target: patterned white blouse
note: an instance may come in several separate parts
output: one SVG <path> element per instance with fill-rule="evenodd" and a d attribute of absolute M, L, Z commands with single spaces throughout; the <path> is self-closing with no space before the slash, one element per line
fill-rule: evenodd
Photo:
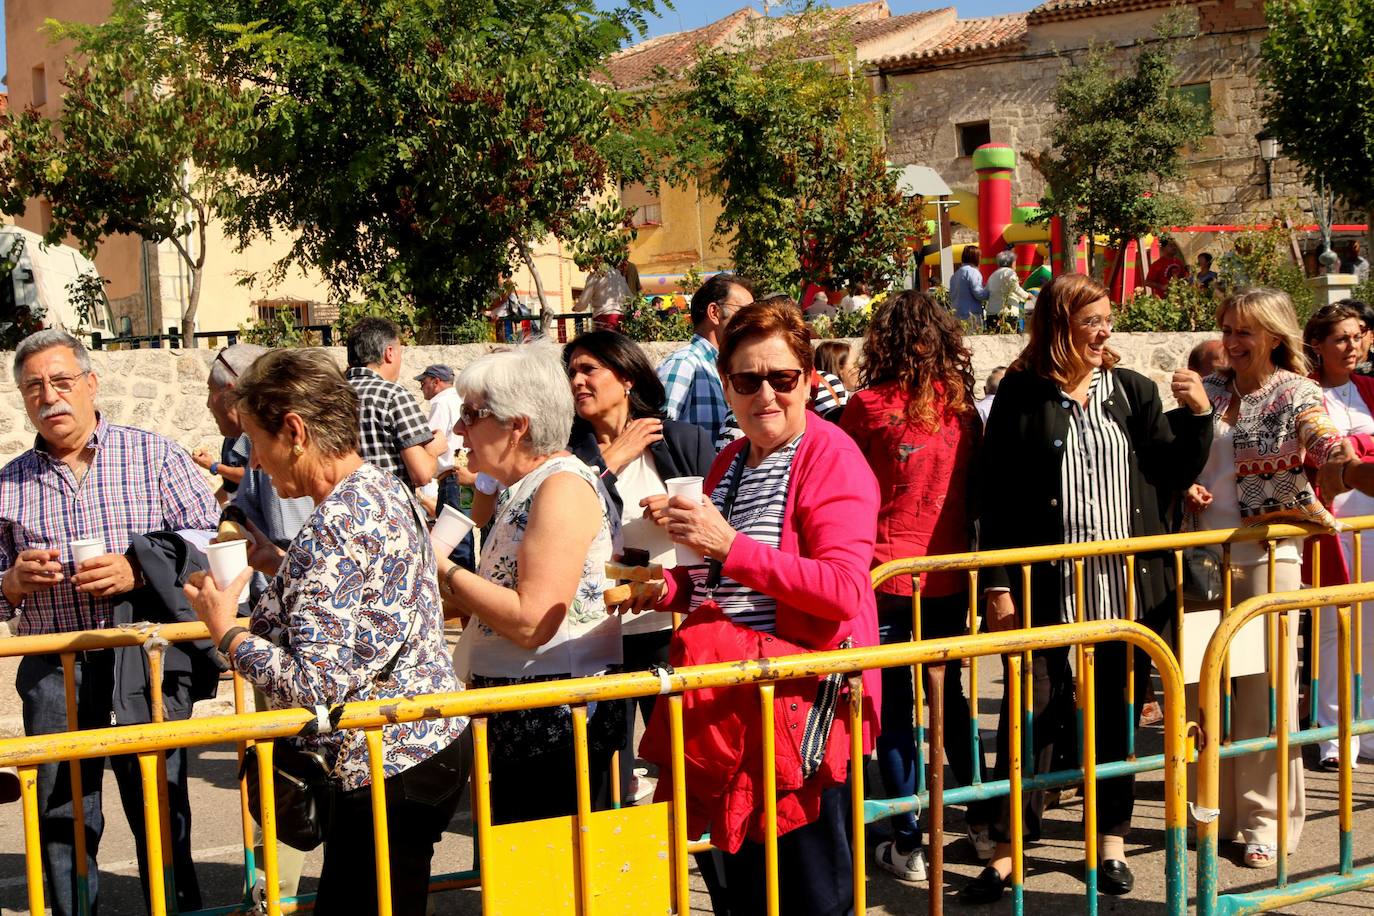
<path fill-rule="evenodd" d="M 542 678 L 553 675 L 580 677 L 600 674 L 622 661 L 620 617 L 607 614 L 602 595 L 612 583 L 605 578 L 605 564 L 614 557 L 620 537 L 620 520 L 598 475 L 575 456 L 561 455 L 549 459 L 503 492 L 496 503 L 494 519 L 483 544 L 479 574 L 487 580 L 513 590 L 519 588 L 519 556 L 534 500 L 541 485 L 557 473 L 570 473 L 582 479 L 597 493 L 601 506 L 600 526 L 588 548 L 576 592 L 559 629 L 547 643 L 534 649 L 523 649 L 504 637 L 474 615 L 471 625 L 475 627 L 471 653 L 473 674 L 486 678 Z"/>
<path fill-rule="evenodd" d="M 413 498 L 394 475 L 365 462 L 334 489 L 319 505 L 288 548 L 282 566 L 252 613 L 252 638 L 244 639 L 232 654 L 232 667 L 265 692 L 273 708 L 309 707 L 461 690 L 445 646 L 435 557 L 417 517 Z M 384 768 L 387 777 L 403 772 L 448 746 L 467 727 L 468 719 L 456 717 L 391 724 L 383 728 Z M 345 789 L 359 788 L 371 782 L 365 735 L 361 730 L 300 739 L 331 762 Z M 394 657 L 396 661 L 389 675 L 380 677 Z"/>

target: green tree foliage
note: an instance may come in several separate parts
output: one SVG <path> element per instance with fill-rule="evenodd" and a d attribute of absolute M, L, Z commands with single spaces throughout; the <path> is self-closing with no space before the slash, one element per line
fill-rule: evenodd
<path fill-rule="evenodd" d="M 246 178 L 242 203 L 227 225 L 242 242 L 289 228 L 294 241 L 278 272 L 293 264 L 315 265 L 341 294 L 384 276 L 387 295 L 408 294 L 425 318 L 458 318 L 484 308 L 512 263 L 531 263 L 533 243 L 551 233 L 600 260 L 623 258 L 625 213 L 615 203 L 594 204 L 594 198 L 615 182 L 641 178 L 645 161 L 640 142 L 651 143 L 644 103 L 619 94 L 595 78 L 600 62 L 643 26 L 656 0 L 626 0 L 614 10 L 600 12 L 590 0 L 149 0 L 191 42 L 214 50 L 224 81 L 258 87 L 256 148 L 239 163 Z M 598 235 L 620 240 L 608 252 Z"/>
<path fill-rule="evenodd" d="M 1167 226 L 1187 222 L 1191 209 L 1185 200 L 1164 190 L 1166 183 L 1183 178 L 1182 150 L 1199 142 L 1212 129 L 1210 112 L 1173 91 L 1180 75 L 1174 62 L 1183 41 L 1195 30 L 1184 14 L 1174 11 L 1161 19 L 1156 40 L 1144 43 L 1136 50 L 1132 70 L 1118 74 L 1114 52 L 1102 46 L 1091 47 L 1082 59 L 1065 62 L 1054 94 L 1055 116 L 1050 132 L 1050 150 L 1027 157 L 1046 179 L 1047 192 L 1040 202 L 1043 213 L 1063 216 L 1072 235 L 1088 234 L 1090 259 L 1096 259 L 1094 236 L 1105 235 L 1113 248 Z"/>
<path fill-rule="evenodd" d="M 257 124 L 254 106 L 258 90 L 212 78 L 213 62 L 135 0 L 118 0 L 107 23 L 95 26 L 47 22 L 47 33 L 53 41 L 73 41 L 77 60 L 69 62 L 63 83 L 66 90 L 60 114 L 55 120 L 32 108 L 0 115 L 0 213 L 23 214 L 30 198 L 44 198 L 51 204 L 53 220 L 45 239 L 56 244 L 70 235 L 91 255 L 103 237 L 124 233 L 171 243 L 190 273 L 190 290 L 180 322 L 189 341 L 199 301 L 206 254 L 206 231 L 210 221 L 235 206 L 231 163 L 249 150 Z"/>
<path fill-rule="evenodd" d="M 796 288 L 807 281 L 847 285 L 862 282 L 881 289 L 899 275 L 924 229 L 919 199 L 903 199 L 884 151 L 885 115 L 860 76 L 847 75 L 845 54 L 816 61 L 814 45 L 806 58 L 801 41 L 782 39 L 705 53 L 688 72 L 683 89 L 665 103 L 665 122 L 672 125 L 678 161 L 670 174 L 683 181 L 695 179 L 724 205 L 716 224 L 716 237 L 729 240 L 735 268 L 769 288 Z"/>
<path fill-rule="evenodd" d="M 1267 130 L 1281 143 L 1284 155 L 1298 162 L 1310 184 L 1316 186 L 1319 178 L 1348 204 L 1364 211 L 1371 226 L 1370 239 L 1374 248 L 1374 5 L 1364 0 L 1271 0 L 1266 5 L 1268 29 L 1262 45 L 1261 79 L 1267 91 L 1262 103 Z"/>

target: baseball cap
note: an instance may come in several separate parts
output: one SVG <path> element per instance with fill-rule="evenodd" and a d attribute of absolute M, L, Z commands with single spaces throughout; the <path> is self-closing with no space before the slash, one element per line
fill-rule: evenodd
<path fill-rule="evenodd" d="M 450 367 L 443 365 L 435 364 L 429 366 L 419 375 L 415 377 L 415 381 L 421 381 L 428 377 L 436 378 L 447 383 L 453 382 L 455 376 L 453 371 Z"/>

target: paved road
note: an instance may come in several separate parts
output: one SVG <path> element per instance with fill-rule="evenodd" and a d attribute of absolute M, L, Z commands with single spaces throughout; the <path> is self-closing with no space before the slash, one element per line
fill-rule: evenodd
<path fill-rule="evenodd" d="M 240 898 L 242 882 L 241 841 L 232 747 L 201 747 L 193 755 L 194 846 L 207 903 L 225 904 Z M 1075 800 L 1050 813 L 1043 840 L 1028 852 L 1027 907 L 1055 912 L 1082 912 L 1081 801 Z M 1138 781 L 1135 825 L 1128 849 L 1139 884 L 1129 898 L 1101 898 L 1100 912 L 1119 914 L 1155 914 L 1163 911 L 1163 776 L 1149 773 Z M 1310 817 L 1301 847 L 1289 861 L 1292 878 L 1333 872 L 1337 857 L 1336 780 L 1334 774 L 1307 771 Z M 118 807 L 112 778 L 106 777 L 108 824 L 101 854 L 103 907 L 108 914 L 141 913 L 132 840 Z M 0 907 L 5 913 L 26 911 L 22 831 L 17 804 L 0 808 Z M 927 888 L 901 884 L 885 873 L 871 868 L 867 886 L 870 913 L 918 913 L 927 910 Z M 979 870 L 963 837 L 963 812 L 953 808 L 947 813 L 947 902 L 950 913 L 960 909 L 952 894 Z M 1374 763 L 1366 762 L 1355 774 L 1357 865 L 1374 863 Z M 472 860 L 471 821 L 464 805 L 436 854 L 435 871 L 454 871 L 469 867 Z M 1374 911 L 1374 894 L 1363 892 L 1283 910 L 1287 913 L 1323 916 Z M 1273 873 L 1254 872 L 1223 861 L 1220 881 L 1226 889 L 1259 888 L 1273 881 Z M 437 914 L 479 914 L 479 892 L 467 889 L 435 896 Z M 0 665 L 0 721 L 18 711 L 12 694 L 13 666 Z M 990 730 L 999 685 L 986 676 L 980 704 L 984 730 Z M 1158 729 L 1145 729 L 1138 750 L 1143 754 L 1157 752 L 1161 743 Z M 693 873 L 693 913 L 710 912 L 702 886 Z M 321 862 L 318 850 L 307 859 L 305 889 L 311 888 Z M 870 849 L 882 833 L 882 824 L 869 830 Z M 877 789 L 876 771 L 870 766 L 870 795 Z M 1190 890 L 1195 886 L 1194 860 L 1190 854 Z M 1002 912 L 1010 909 L 1005 903 L 986 912 Z"/>

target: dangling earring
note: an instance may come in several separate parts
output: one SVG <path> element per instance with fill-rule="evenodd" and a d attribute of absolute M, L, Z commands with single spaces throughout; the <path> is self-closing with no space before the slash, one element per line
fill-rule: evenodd
<path fill-rule="evenodd" d="M 298 458 L 304 454 L 304 448 L 299 442 L 292 445 L 292 453 L 293 457 Z"/>

